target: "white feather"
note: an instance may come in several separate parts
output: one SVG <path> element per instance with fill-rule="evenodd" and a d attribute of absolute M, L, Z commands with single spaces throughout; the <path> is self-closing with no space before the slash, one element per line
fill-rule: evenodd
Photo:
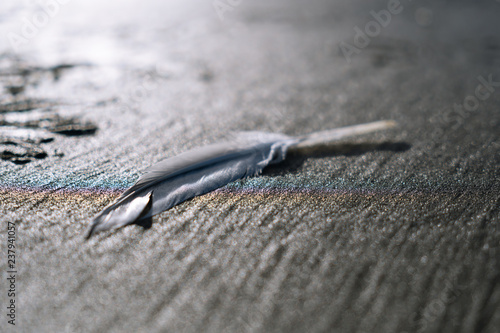
<path fill-rule="evenodd" d="M 105 208 L 100 214 L 96 216 L 91 226 L 88 237 L 92 236 L 95 232 L 119 228 L 124 226 L 153 216 L 191 198 L 214 190 L 236 180 L 259 174 L 268 164 L 281 162 L 285 157 L 288 149 L 293 146 L 299 148 L 324 143 L 354 135 L 366 133 L 395 126 L 393 122 L 384 121 L 314 133 L 299 137 L 292 137 L 287 135 L 258 132 L 246 132 L 238 133 L 232 141 L 228 142 L 215 144 L 192 150 L 174 157 L 169 158 L 153 166 L 146 171 L 131 188 L 127 189 L 115 202 Z"/>

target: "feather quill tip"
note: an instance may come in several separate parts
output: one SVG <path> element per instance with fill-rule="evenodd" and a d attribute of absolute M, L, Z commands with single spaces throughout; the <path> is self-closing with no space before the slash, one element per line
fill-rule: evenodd
<path fill-rule="evenodd" d="M 385 128 L 393 128 L 398 126 L 398 123 L 396 121 L 392 120 L 387 120 L 382 122 L 386 123 L 385 124 Z"/>

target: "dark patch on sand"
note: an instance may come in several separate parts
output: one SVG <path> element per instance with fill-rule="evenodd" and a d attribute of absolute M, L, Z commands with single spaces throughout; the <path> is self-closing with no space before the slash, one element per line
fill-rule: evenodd
<path fill-rule="evenodd" d="M 99 129 L 94 123 L 82 120 L 75 116 L 69 117 L 63 116 L 56 112 L 62 103 L 56 100 L 43 99 L 26 96 L 27 87 L 35 86 L 42 80 L 52 79 L 56 81 L 60 79 L 64 72 L 78 66 L 89 66 L 84 64 L 60 64 L 48 67 L 30 66 L 15 57 L 3 54 L 0 58 L 7 59 L 7 66 L 0 69 L 0 90 L 4 92 L 0 101 L 0 131 L 6 127 L 19 129 L 42 130 L 66 136 L 77 136 L 92 135 Z M 27 132 L 19 136 L 19 132 L 7 131 L 0 132 L 0 158 L 18 164 L 25 164 L 37 159 L 45 159 L 48 155 L 41 145 L 55 139 L 41 134 L 41 138 L 35 139 Z M 21 113 L 30 116 L 25 119 L 13 117 L 9 119 L 6 114 Z M 61 152 L 56 156 L 64 156 Z"/>
<path fill-rule="evenodd" d="M 36 141 L 13 139 L 0 139 L 0 158 L 3 160 L 10 161 L 16 164 L 25 164 L 37 159 L 45 159 L 48 155 L 45 150 L 40 147 L 40 144 L 45 142 L 40 140 Z"/>

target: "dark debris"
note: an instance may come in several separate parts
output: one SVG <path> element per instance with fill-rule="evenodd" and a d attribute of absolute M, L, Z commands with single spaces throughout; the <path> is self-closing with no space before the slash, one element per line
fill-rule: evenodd
<path fill-rule="evenodd" d="M 56 105 L 56 103 L 51 101 L 41 99 L 37 99 L 25 98 L 27 99 L 22 99 L 4 103 L 0 103 L 0 113 L 18 112 L 22 112 L 31 111 L 37 109 L 41 109 L 51 107 Z"/>
<path fill-rule="evenodd" d="M 65 117 L 54 112 L 60 106 L 60 102 L 51 100 L 36 98 L 30 98 L 25 95 L 26 87 L 31 86 L 36 86 L 41 79 L 47 80 L 47 74 L 55 81 L 59 80 L 65 71 L 78 66 L 89 66 L 85 64 L 60 64 L 48 67 L 30 66 L 15 57 L 3 54 L 0 58 L 10 59 L 8 67 L 0 69 L 0 93 L 2 89 L 7 94 L 7 98 L 0 97 L 0 126 L 7 126 L 22 129 L 43 130 L 66 136 L 81 136 L 94 134 L 99 127 L 88 121 L 83 121 L 76 117 Z M 18 136 L 14 137 L 10 133 L 0 138 L 0 159 L 19 164 L 25 164 L 38 159 L 45 159 L 48 155 L 40 145 L 53 141 L 53 137 L 38 138 L 34 139 L 28 136 L 19 138 Z M 33 119 L 20 121 L 8 120 L 2 114 L 21 112 L 31 112 L 33 111 L 41 111 L 40 116 L 30 113 Z M 63 152 L 56 152 L 53 156 L 64 156 Z"/>
<path fill-rule="evenodd" d="M 44 159 L 49 155 L 39 146 L 39 142 L 27 140 L 9 139 L 0 139 L 0 158 L 3 160 L 10 161 L 16 164 L 25 164 L 30 162 L 36 159 Z"/>
<path fill-rule="evenodd" d="M 93 135 L 97 130 L 97 126 L 90 122 L 84 122 L 74 117 L 69 118 L 67 117 L 63 117 L 56 113 L 47 114 L 37 119 L 23 122 L 10 122 L 0 119 L 0 126 L 11 126 L 23 128 L 39 128 L 47 130 L 53 133 L 70 136 Z"/>
<path fill-rule="evenodd" d="M 52 132 L 55 133 L 68 136 L 74 136 L 93 135 L 98 130 L 97 126 L 90 122 L 81 122 L 75 118 L 63 118 L 59 117 L 57 123 L 47 129 Z"/>

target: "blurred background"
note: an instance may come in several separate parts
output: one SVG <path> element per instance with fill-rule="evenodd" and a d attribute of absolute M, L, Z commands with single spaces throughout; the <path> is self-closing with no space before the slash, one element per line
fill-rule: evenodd
<path fill-rule="evenodd" d="M 500 1 L 435 1 L 233 0 L 187 1 L 3 0 L 0 9 L 0 220 L 17 224 L 19 271 L 17 329 L 28 332 L 174 331 L 253 332 L 284 331 L 397 332 L 496 332 L 500 326 L 499 199 Z M 225 138 L 231 131 L 260 130 L 295 135 L 384 119 L 397 120 L 398 128 L 349 140 L 305 154 L 293 154 L 283 163 L 268 169 L 262 176 L 235 182 L 215 192 L 186 202 L 156 217 L 151 231 L 132 226 L 84 243 L 83 236 L 91 218 L 129 186 L 153 163 L 193 148 Z M 11 329 L 3 316 L 0 327 Z M 9 299 L 2 293 L 2 307 Z M 0 233 L 6 239 L 6 226 Z"/>

